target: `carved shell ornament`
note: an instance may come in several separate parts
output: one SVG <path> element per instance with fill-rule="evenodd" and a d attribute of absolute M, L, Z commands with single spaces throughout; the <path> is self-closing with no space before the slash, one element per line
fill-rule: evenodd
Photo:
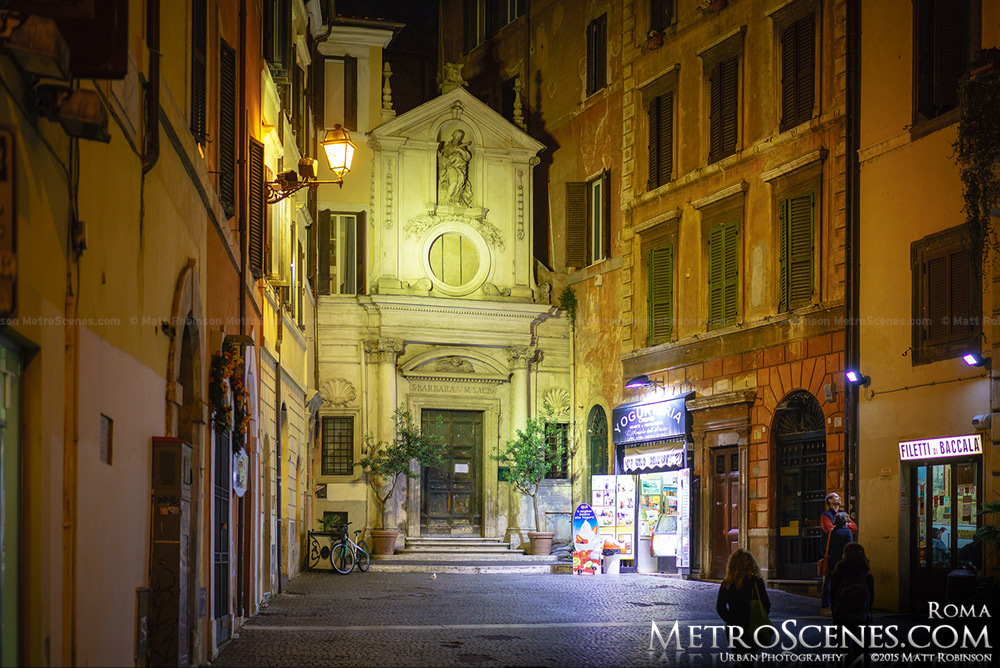
<path fill-rule="evenodd" d="M 543 405 L 547 407 L 547 413 L 553 417 L 560 418 L 568 417 L 570 412 L 570 395 L 568 391 L 562 388 L 551 388 L 544 392 L 542 397 Z"/>
<path fill-rule="evenodd" d="M 320 393 L 325 405 L 339 407 L 347 406 L 356 399 L 357 393 L 352 383 L 346 379 L 337 378 L 326 381 L 320 389 Z"/>

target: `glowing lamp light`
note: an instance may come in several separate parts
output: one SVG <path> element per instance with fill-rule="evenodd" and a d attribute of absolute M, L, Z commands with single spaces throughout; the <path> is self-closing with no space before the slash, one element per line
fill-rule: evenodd
<path fill-rule="evenodd" d="M 351 168 L 356 147 L 346 130 L 339 124 L 335 124 L 334 128 L 328 131 L 324 139 L 321 143 L 326 154 L 330 168 L 337 176 L 341 181 L 344 174 L 348 172 Z"/>
<path fill-rule="evenodd" d="M 963 359 L 968 366 L 984 367 L 987 369 L 991 369 L 991 358 L 985 358 L 977 352 L 972 352 L 964 354 Z"/>
<path fill-rule="evenodd" d="M 855 370 L 847 370 L 845 375 L 848 382 L 854 385 L 860 385 L 864 387 L 868 387 L 871 381 L 870 377 L 862 374 Z"/>

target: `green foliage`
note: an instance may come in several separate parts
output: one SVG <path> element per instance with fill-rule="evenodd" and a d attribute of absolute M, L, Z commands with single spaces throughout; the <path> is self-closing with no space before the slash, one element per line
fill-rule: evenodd
<path fill-rule="evenodd" d="M 557 435 L 557 429 L 543 418 L 529 418 L 524 429 L 517 429 L 515 438 L 507 441 L 505 449 L 492 458 L 508 468 L 506 479 L 522 493 L 532 498 L 534 511 L 536 532 L 543 529 L 537 501 L 538 484 L 545 478 L 550 466 L 549 455 L 553 456 L 558 462 L 566 450 L 566 444 L 557 440 L 555 447 L 550 449 L 548 439 Z"/>
<path fill-rule="evenodd" d="M 337 524 L 338 517 L 334 515 L 327 515 L 318 519 L 319 524 L 320 523 L 322 531 L 328 533 L 332 532 L 334 528 Z"/>
<path fill-rule="evenodd" d="M 1000 496 L 996 501 L 984 503 L 979 512 L 981 516 L 993 516 L 994 521 L 988 524 L 984 522 L 982 526 L 977 529 L 973 537 L 974 542 L 984 546 L 984 552 L 988 553 L 992 552 L 995 557 L 1000 561 Z M 984 554 L 984 559 L 988 556 Z"/>
<path fill-rule="evenodd" d="M 567 312 L 571 326 L 575 326 L 575 321 L 578 305 L 578 301 L 574 289 L 568 285 L 559 296 L 559 307 Z"/>
<path fill-rule="evenodd" d="M 958 93 L 962 113 L 958 128 L 958 136 L 954 145 L 964 187 L 964 205 L 974 258 L 980 267 L 985 267 L 992 252 L 1000 248 L 994 221 L 995 211 L 1000 205 L 1000 125 L 997 121 L 997 111 L 1000 107 L 1000 49 L 988 48 L 979 51 L 970 65 L 970 70 L 960 79 Z"/>
<path fill-rule="evenodd" d="M 421 431 L 403 404 L 394 410 L 394 436 L 392 441 L 379 441 L 371 434 L 365 434 L 365 454 L 357 464 L 368 474 L 367 479 L 373 491 L 382 516 L 381 528 L 388 528 L 388 500 L 392 497 L 399 476 L 403 474 L 410 478 L 419 478 L 419 473 L 410 470 L 410 462 L 415 461 L 423 467 L 434 467 L 442 464 L 445 447 L 444 440 L 433 432 L 444 426 L 440 416 L 431 430 Z"/>

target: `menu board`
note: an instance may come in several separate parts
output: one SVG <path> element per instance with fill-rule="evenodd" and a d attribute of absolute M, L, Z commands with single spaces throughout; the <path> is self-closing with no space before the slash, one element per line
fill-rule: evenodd
<path fill-rule="evenodd" d="M 573 573 L 583 575 L 594 575 L 600 572 L 603 542 L 601 538 L 595 514 L 590 505 L 582 504 L 577 507 L 573 521 L 574 546 L 573 559 Z"/>
<path fill-rule="evenodd" d="M 601 538 L 622 545 L 621 559 L 633 559 L 633 537 L 637 514 L 635 505 L 636 489 L 636 478 L 630 475 L 594 475 L 592 479 L 592 506 L 598 522 Z"/>
<path fill-rule="evenodd" d="M 677 488 L 676 503 L 678 522 L 678 530 L 679 544 L 677 552 L 677 568 L 690 568 L 690 479 L 691 469 L 677 470 Z"/>

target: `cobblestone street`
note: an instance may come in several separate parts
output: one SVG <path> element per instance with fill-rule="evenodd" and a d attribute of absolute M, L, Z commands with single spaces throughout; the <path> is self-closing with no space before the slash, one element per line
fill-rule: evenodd
<path fill-rule="evenodd" d="M 240 636 L 223 649 L 214 666 L 536 666 L 659 666 L 680 664 L 710 665 L 718 660 L 711 649 L 701 655 L 649 652 L 651 624 L 655 619 L 665 640 L 674 619 L 686 623 L 720 624 L 715 608 L 717 584 L 643 575 L 614 576 L 438 574 L 436 579 L 425 573 L 381 573 L 374 571 L 345 577 L 322 573 L 306 573 L 293 580 L 285 593 L 271 601 L 267 609 L 241 629 Z M 818 600 L 771 590 L 771 620 L 776 625 L 789 618 L 822 625 Z"/>

